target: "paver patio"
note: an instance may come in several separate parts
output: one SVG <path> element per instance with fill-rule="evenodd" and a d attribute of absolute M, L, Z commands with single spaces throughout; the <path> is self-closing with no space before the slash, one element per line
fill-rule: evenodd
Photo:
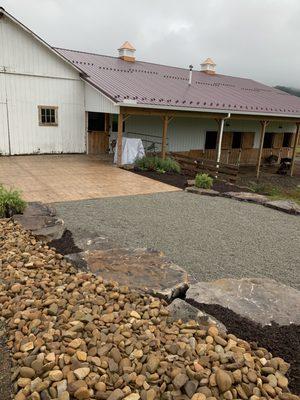
<path fill-rule="evenodd" d="M 178 189 L 166 184 L 146 178 L 118 168 L 112 164 L 110 159 L 96 156 L 78 155 L 36 155 L 32 156 L 22 156 L 0 157 L 0 183 L 6 186 L 20 189 L 23 193 L 23 197 L 28 201 L 58 202 L 98 198 L 155 193 L 159 192 L 178 191 Z"/>

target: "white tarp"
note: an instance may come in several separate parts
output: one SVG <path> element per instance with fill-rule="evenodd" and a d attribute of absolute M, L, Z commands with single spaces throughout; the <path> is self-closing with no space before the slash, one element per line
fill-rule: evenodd
<path fill-rule="evenodd" d="M 141 139 L 131 138 L 123 138 L 122 141 L 122 164 L 132 164 L 134 163 L 136 159 L 141 158 L 145 155 L 144 147 Z M 117 161 L 117 146 L 118 148 L 117 144 L 115 148 L 114 160 L 115 164 Z"/>

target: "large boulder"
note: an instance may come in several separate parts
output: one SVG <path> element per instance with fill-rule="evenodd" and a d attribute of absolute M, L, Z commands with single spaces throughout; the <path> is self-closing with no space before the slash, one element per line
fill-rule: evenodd
<path fill-rule="evenodd" d="M 175 298 L 167 307 L 170 313 L 169 318 L 172 322 L 173 321 L 181 320 L 186 323 L 193 320 L 206 327 L 212 324 L 216 325 L 220 331 L 226 332 L 226 328 L 224 324 L 223 324 L 215 318 L 208 314 L 203 311 L 201 311 L 180 298 Z"/>
<path fill-rule="evenodd" d="M 93 250 L 89 250 L 79 253 L 66 256 L 66 258 L 78 267 L 85 269 L 103 277 L 103 279 L 116 281 L 123 285 L 143 290 L 154 295 L 160 296 L 167 299 L 171 299 L 177 297 L 186 291 L 188 286 L 188 276 L 186 271 L 166 258 L 163 253 L 155 250 L 143 248 L 134 249 L 124 248 L 114 248 L 105 250 L 99 249 Z"/>
<path fill-rule="evenodd" d="M 56 211 L 53 207 L 43 203 L 39 202 L 33 202 L 28 204 L 23 214 L 17 214 L 13 216 L 13 220 L 21 224 L 26 230 L 30 230 L 32 234 L 38 238 L 39 240 L 43 240 L 47 242 L 52 240 L 61 238 L 65 228 L 63 220 L 57 217 Z"/>
<path fill-rule="evenodd" d="M 272 321 L 280 325 L 300 324 L 300 292 L 293 288 L 284 285 L 270 279 L 243 278 L 245 279 L 224 279 L 208 282 L 199 282 L 190 286 L 186 294 L 186 301 L 200 307 L 204 304 L 217 305 L 227 308 L 240 315 L 264 326 L 272 323 Z"/>
<path fill-rule="evenodd" d="M 268 201 L 268 197 L 260 194 L 249 192 L 227 192 L 222 195 L 226 197 L 227 197 L 241 201 L 251 202 L 259 204 L 264 204 Z"/>

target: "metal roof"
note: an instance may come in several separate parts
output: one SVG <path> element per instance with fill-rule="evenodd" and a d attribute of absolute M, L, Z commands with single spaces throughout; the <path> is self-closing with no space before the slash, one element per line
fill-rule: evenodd
<path fill-rule="evenodd" d="M 65 49 L 56 48 L 55 50 L 70 61 L 87 75 L 84 79 L 105 94 L 115 102 L 121 105 L 135 104 L 139 106 L 147 106 L 163 108 L 177 108 L 189 110 L 210 111 L 217 110 L 244 114 L 279 115 L 300 118 L 300 98 L 260 83 L 253 80 L 217 74 L 208 74 L 204 72 L 193 70 L 192 82 L 189 86 L 189 70 L 181 68 L 139 61 L 127 62 L 116 57 L 107 56 Z"/>

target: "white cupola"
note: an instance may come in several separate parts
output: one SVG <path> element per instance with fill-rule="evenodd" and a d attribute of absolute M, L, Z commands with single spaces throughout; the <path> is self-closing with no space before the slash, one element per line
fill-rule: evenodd
<path fill-rule="evenodd" d="M 214 74 L 216 73 L 215 69 L 216 65 L 212 59 L 211 58 L 207 58 L 202 64 L 201 62 L 201 71 L 206 73 L 209 74 Z"/>
<path fill-rule="evenodd" d="M 124 42 L 122 46 L 118 49 L 119 53 L 119 58 L 126 61 L 133 62 L 135 61 L 135 53 L 136 49 L 132 46 L 130 42 L 126 41 L 127 42 Z"/>

